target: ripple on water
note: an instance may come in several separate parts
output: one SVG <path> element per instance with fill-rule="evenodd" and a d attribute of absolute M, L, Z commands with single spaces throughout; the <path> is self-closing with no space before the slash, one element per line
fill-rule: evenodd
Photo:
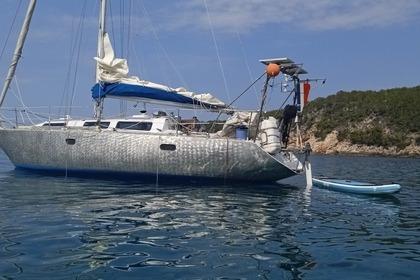
<path fill-rule="evenodd" d="M 420 184 L 405 187 L 398 195 L 374 197 L 338 193 L 316 188 L 305 188 L 301 183 L 291 184 L 258 186 L 250 184 L 241 186 L 224 185 L 216 186 L 157 186 L 132 182 L 89 180 L 24 175 L 11 172 L 0 176 L 0 237 L 1 252 L 0 256 L 1 278 L 45 278 L 66 279 L 70 274 L 82 279 L 115 278 L 141 276 L 145 279 L 152 279 L 158 274 L 162 278 L 174 279 L 183 278 L 197 279 L 206 276 L 214 278 L 273 279 L 341 279 L 350 275 L 356 279 L 373 279 L 377 278 L 414 279 L 418 276 L 420 226 L 419 219 L 420 209 L 418 201 Z M 366 170 L 366 159 L 314 158 L 327 161 L 318 167 L 320 172 L 334 174 L 341 169 L 347 169 L 345 175 L 356 175 L 366 179 L 370 176 Z M 417 177 L 404 177 L 405 182 L 418 182 Z M 412 173 L 406 172 L 405 176 L 413 175 L 417 167 L 413 164 L 404 168 L 413 168 Z M 376 165 L 381 163 L 376 158 L 371 161 Z M 377 165 L 369 171 L 377 173 Z M 392 166 L 392 161 L 386 161 L 387 166 Z M 395 177 L 394 170 L 387 175 Z"/>

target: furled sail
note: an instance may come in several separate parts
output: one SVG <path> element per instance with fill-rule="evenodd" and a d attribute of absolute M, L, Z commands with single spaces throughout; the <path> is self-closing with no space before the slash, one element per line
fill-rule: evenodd
<path fill-rule="evenodd" d="M 206 109 L 215 110 L 221 110 L 229 108 L 226 104 L 208 93 L 204 94 L 198 94 L 188 91 L 183 88 L 172 88 L 164 85 L 153 83 L 148 81 L 142 80 L 135 76 L 128 77 L 129 68 L 126 59 L 115 58 L 114 52 L 107 33 L 105 34 L 103 43 L 104 57 L 102 58 L 95 57 L 98 66 L 97 77 L 98 82 L 92 89 L 92 97 L 96 99 L 104 97 L 109 97 L 132 100 L 133 101 L 175 106 L 178 107 L 197 108 L 201 107 Z"/>

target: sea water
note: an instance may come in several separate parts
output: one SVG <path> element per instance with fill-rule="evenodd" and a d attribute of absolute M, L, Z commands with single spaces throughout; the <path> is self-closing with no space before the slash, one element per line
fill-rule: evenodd
<path fill-rule="evenodd" d="M 206 185 L 190 182 L 163 185 L 149 182 L 58 176 L 48 176 L 15 169 L 0 149 L 0 279 L 420 279 L 420 159 L 411 158 L 333 156 L 311 156 L 313 175 L 382 183 L 399 182 L 403 189 L 397 194 L 376 196 L 347 194 L 314 187 L 306 187 L 304 176 L 295 177 L 276 184 L 259 184 L 251 183 Z"/>

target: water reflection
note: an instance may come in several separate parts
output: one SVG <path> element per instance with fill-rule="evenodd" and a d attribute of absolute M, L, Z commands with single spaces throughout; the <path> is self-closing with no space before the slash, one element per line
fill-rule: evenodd
<path fill-rule="evenodd" d="M 372 278 L 364 268 L 369 267 L 380 276 L 395 273 L 401 264 L 415 272 L 420 250 L 417 240 L 420 232 L 418 217 L 420 210 L 414 186 L 395 195 L 379 196 L 351 195 L 318 188 L 306 188 L 303 180 L 288 184 L 258 186 L 252 185 L 166 185 L 144 184 L 134 181 L 98 180 L 44 176 L 12 170 L 0 173 L 0 245 L 3 251 L 0 255 L 1 278 L 65 278 L 72 275 L 80 279 L 117 278 L 135 276 L 153 279 L 157 274 L 162 278 L 239 278 L 295 279 L 310 278 L 342 278 L 352 271 L 365 271 L 359 278 Z M 352 159 L 346 163 L 349 174 L 366 178 L 370 175 L 360 169 L 351 170 Z M 333 164 L 318 165 L 318 172 L 329 173 Z M 415 177 L 406 177 L 407 182 L 417 182 Z M 403 272 L 412 278 L 413 272 Z"/>
<path fill-rule="evenodd" d="M 264 269 L 258 273 L 269 274 L 279 268 L 296 274 L 299 267 L 308 263 L 308 254 L 302 253 L 302 257 L 290 258 L 290 251 L 297 255 L 301 253 L 296 250 L 292 221 L 287 221 L 287 225 L 283 226 L 284 222 L 277 216 L 283 209 L 290 210 L 289 203 L 284 197 L 273 202 L 271 194 L 263 193 L 243 194 L 243 190 L 231 190 L 226 185 L 225 189 L 215 188 L 198 191 L 194 189 L 183 190 L 182 194 L 172 195 L 173 189 L 159 189 L 159 195 L 131 194 L 114 202 L 108 198 L 105 205 L 101 198 L 95 203 L 90 202 L 83 212 L 92 214 L 83 218 L 91 223 L 91 229 L 83 234 L 84 249 L 94 252 L 90 266 L 93 271 L 99 267 L 109 265 L 114 268 L 127 271 L 150 266 L 172 268 L 181 268 L 190 275 L 199 267 L 202 275 L 219 273 L 220 277 L 229 275 L 234 270 L 243 270 L 245 266 L 250 270 L 269 265 L 270 270 Z M 67 209 L 75 214 L 73 209 Z"/>
<path fill-rule="evenodd" d="M 20 234 L 15 231 L 5 232 L 6 227 L 2 225 L 1 231 L 11 243 L 19 245 L 9 246 L 9 267 L 23 267 L 20 271 L 10 271 L 7 275 L 35 276 L 28 268 L 42 266 L 44 275 L 52 272 L 64 274 L 77 269 L 80 276 L 104 277 L 110 270 L 131 272 L 141 269 L 145 278 L 157 272 L 148 268 L 159 268 L 159 274 L 174 277 L 173 273 L 198 277 L 209 275 L 225 278 L 233 274 L 244 278 L 265 276 L 270 277 L 279 274 L 292 278 L 300 274 L 299 269 L 312 262 L 310 255 L 301 248 L 295 238 L 299 220 L 295 205 L 299 203 L 298 187 L 270 185 L 264 187 L 251 185 L 242 187 L 226 185 L 222 186 L 161 186 L 140 184 L 135 182 L 105 181 L 40 176 L 33 174 L 22 176 L 21 171 L 14 171 L 1 178 L 1 185 L 12 187 L 2 199 L 11 208 L 9 213 L 19 216 Z M 38 254 L 39 259 L 22 259 L 17 256 L 28 256 Z M 29 239 L 32 245 L 26 244 Z M 8 216 L 9 223 L 12 217 Z"/>

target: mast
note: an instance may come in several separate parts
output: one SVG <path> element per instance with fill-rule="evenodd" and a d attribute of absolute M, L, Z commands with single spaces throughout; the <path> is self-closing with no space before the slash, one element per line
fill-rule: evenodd
<path fill-rule="evenodd" d="M 27 35 L 34 10 L 36 4 L 36 0 L 31 0 L 24 20 L 18 40 L 16 46 L 12 60 L 2 91 L 0 95 L 0 108 L 3 103 L 11 82 L 15 74 L 16 69 L 20 58 L 22 54 L 23 46 Z"/>
<path fill-rule="evenodd" d="M 98 37 L 97 48 L 97 57 L 102 58 L 104 57 L 104 39 L 106 32 L 106 14 L 107 0 L 101 0 L 99 19 Z M 104 99 L 105 98 L 101 97 L 96 101 L 95 108 L 95 116 L 97 119 L 98 123 L 99 123 L 102 116 Z M 99 67 L 97 63 L 95 77 L 95 82 L 98 83 L 99 81 Z"/>

